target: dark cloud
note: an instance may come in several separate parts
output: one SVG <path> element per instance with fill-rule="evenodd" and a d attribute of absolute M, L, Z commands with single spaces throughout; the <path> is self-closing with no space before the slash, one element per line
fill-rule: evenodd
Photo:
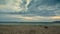
<path fill-rule="evenodd" d="M 47 4 L 48 6 L 52 5 L 56 5 L 56 4 L 60 3 L 60 0 L 44 0 L 43 3 L 43 4 Z"/>
<path fill-rule="evenodd" d="M 59 7 L 60 7 L 59 5 L 60 5 L 60 0 L 36 0 L 36 1 L 32 0 L 28 6 L 29 9 L 28 9 L 28 13 L 35 14 L 35 15 L 40 15 L 40 16 L 56 16 L 56 13 L 55 13 L 56 11 L 54 11 L 60 9 Z M 42 10 L 39 10 L 37 7 L 42 6 L 42 8 L 41 8 Z M 51 8 L 52 10 L 50 10 Z M 45 9 L 45 8 L 47 8 Z M 57 7 L 56 7 L 57 6 Z M 47 7 L 48 7 L 48 8 Z M 42 8 L 43 8 L 43 9 Z M 52 9 L 53 8 L 53 9 Z M 55 8 L 55 9 L 54 8 Z M 48 9 L 49 9 L 49 10 Z M 54 10 L 53 9 L 54 9 Z"/>
<path fill-rule="evenodd" d="M 58 11 L 58 9 L 60 9 L 59 3 L 60 4 L 60 0 L 32 0 L 28 6 L 28 10 L 26 12 L 20 11 L 19 14 L 31 14 L 32 15 L 33 14 L 33 15 L 38 15 L 38 16 L 56 16 L 55 12 L 57 10 Z M 26 1 L 25 0 L 23 0 L 23 2 L 20 7 L 22 6 L 22 7 L 25 7 Z M 13 11 L 7 9 L 7 11 L 6 12 L 13 12 Z M 58 9 L 55 10 L 54 8 L 56 7 L 56 5 L 59 6 L 59 7 L 57 7 Z M 41 6 L 43 7 L 39 9 L 38 7 Z M 3 0 L 1 0 L 1 2 L 0 3 L 3 2 Z M 52 10 L 48 10 L 48 9 L 52 9 Z M 40 9 L 42 9 L 41 11 Z M 3 11 L 4 12 L 5 10 Z M 47 7 L 49 7 L 47 8 Z M 58 14 L 58 12 L 57 13 Z M 58 5 L 57 4 L 58 4 Z M 43 9 L 42 8 L 43 8 Z M 46 8 L 46 9 L 45 8 Z M 53 8 L 53 9 L 52 8 Z M 54 10 L 53 10 L 54 9 Z M 16 12 L 15 12 L 16 13 Z"/>
<path fill-rule="evenodd" d="M 6 4 L 6 1 L 5 3 L 6 0 L 0 0 L 0 6 L 2 4 Z"/>
<path fill-rule="evenodd" d="M 34 6 L 37 7 L 41 5 L 53 6 L 57 4 L 60 4 L 60 0 L 36 0 L 38 1 L 32 0 L 28 7 L 30 6 Z"/>
<path fill-rule="evenodd" d="M 60 0 L 56 0 L 57 3 L 60 3 Z"/>
<path fill-rule="evenodd" d="M 10 6 L 5 9 L 0 9 L 0 13 L 5 13 L 5 14 L 0 14 L 0 21 L 18 21 L 19 22 L 19 21 L 25 21 L 25 20 L 28 21 L 28 20 L 26 20 L 26 18 L 33 17 L 33 20 L 31 20 L 35 22 L 35 21 L 54 21 L 54 19 L 52 20 L 52 18 L 51 19 L 49 18 L 47 19 L 47 16 L 59 16 L 60 15 L 60 0 L 32 0 L 28 6 L 27 9 L 28 8 L 27 11 L 24 11 L 22 10 L 22 11 L 16 11 L 12 9 L 12 8 L 15 8 L 15 7 L 12 7 L 11 9 L 7 9 L 12 6 Z M 25 8 L 25 6 L 27 2 L 25 0 L 23 0 L 23 3 L 20 3 L 21 5 L 20 7 Z M 5 2 L 5 0 L 0 0 L 0 6 L 1 4 L 5 4 L 9 2 Z M 46 16 L 46 18 L 39 19 L 42 16 L 42 17 L 45 17 Z M 35 19 L 38 17 L 38 20 L 34 20 Z M 36 16 L 36 18 L 34 16 Z M 21 8 L 18 8 L 21 9 Z M 58 14 L 56 15 L 56 14 Z M 25 18 L 25 17 L 27 17 Z M 56 7 L 57 6 L 57 7 Z M 12 9 L 12 10 L 11 9 Z M 60 19 L 59 19 L 60 20 Z"/>

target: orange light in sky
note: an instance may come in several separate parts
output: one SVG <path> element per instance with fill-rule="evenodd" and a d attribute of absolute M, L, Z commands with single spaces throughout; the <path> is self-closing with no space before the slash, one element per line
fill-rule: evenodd
<path fill-rule="evenodd" d="M 60 16 L 53 16 L 55 17 L 50 17 L 53 19 L 60 19 Z"/>

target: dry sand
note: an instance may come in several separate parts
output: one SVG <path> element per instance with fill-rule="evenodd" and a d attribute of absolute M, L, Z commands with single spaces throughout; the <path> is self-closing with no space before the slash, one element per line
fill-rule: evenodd
<path fill-rule="evenodd" d="M 49 26 L 37 25 L 0 25 L 0 34 L 60 34 L 60 26 Z"/>

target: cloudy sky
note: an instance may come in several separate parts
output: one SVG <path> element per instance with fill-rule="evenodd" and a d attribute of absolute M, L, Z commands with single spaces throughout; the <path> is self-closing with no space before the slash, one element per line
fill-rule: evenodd
<path fill-rule="evenodd" d="M 0 0 L 0 21 L 10 21 L 23 22 L 42 22 L 49 21 L 47 22 L 56 21 L 60 21 L 60 0 Z"/>

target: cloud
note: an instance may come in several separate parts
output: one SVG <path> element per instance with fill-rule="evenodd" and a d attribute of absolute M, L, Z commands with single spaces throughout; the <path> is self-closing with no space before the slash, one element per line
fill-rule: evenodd
<path fill-rule="evenodd" d="M 13 20 L 13 21 L 15 20 L 15 21 L 18 20 L 18 21 L 21 21 L 22 20 L 23 22 L 26 21 L 26 22 L 30 22 L 30 21 L 35 22 L 36 21 L 36 22 L 51 22 L 51 21 L 60 20 L 60 16 L 52 16 L 53 17 L 31 16 L 31 17 L 28 17 L 28 16 L 22 16 L 22 15 L 8 15 L 6 16 L 10 21 Z M 11 18 L 9 19 L 9 18 Z M 15 19 L 13 20 L 13 19 Z M 11 20 L 10 19 L 11 19 Z"/>
<path fill-rule="evenodd" d="M 5 8 L 6 8 L 6 5 L 0 5 L 0 9 Z"/>
<path fill-rule="evenodd" d="M 33 0 L 31 2 L 28 8 L 29 8 L 28 11 L 30 11 L 30 13 L 35 14 L 35 15 L 39 15 L 39 16 L 59 16 L 55 14 L 58 14 L 58 13 L 55 13 L 59 11 L 59 13 L 60 13 L 60 11 L 59 11 L 60 9 L 59 7 L 60 7 L 60 1 L 59 0 L 37 0 L 35 1 Z M 59 15 L 60 15 L 60 14 Z"/>
<path fill-rule="evenodd" d="M 60 20 L 60 0 L 4 0 L 4 1 L 3 0 L 1 0 L 2 2 L 0 2 L 0 10 L 2 10 L 2 11 L 0 11 L 1 12 L 3 11 L 3 12 L 7 12 L 8 13 L 9 12 L 11 15 L 8 14 L 7 16 L 2 16 L 2 17 L 0 16 L 0 20 L 3 17 L 5 19 L 7 17 L 8 17 L 7 20 L 10 20 L 11 17 L 11 20 L 15 21 L 14 20 L 18 20 L 18 21 L 34 21 L 34 22 L 37 21 L 38 22 L 38 21 L 54 21 L 54 20 Z M 14 15 L 10 13 L 10 12 L 13 12 L 14 14 Z M 19 14 L 19 15 L 16 15 L 16 14 Z M 27 16 L 27 13 L 29 16 Z M 24 14 L 26 14 L 25 16 Z M 30 16 L 30 14 L 32 15 Z M 4 1 L 6 1 L 4 2 Z M 4 3 L 5 3 L 5 4 Z M 33 15 L 33 16 L 32 16 Z"/>
<path fill-rule="evenodd" d="M 20 12 L 20 11 L 27 11 L 29 3 L 31 2 L 31 0 L 1 0 L 2 3 L 0 3 L 0 10 L 1 8 L 6 8 L 7 10 L 10 9 L 10 10 L 13 10 L 17 12 Z M 3 3 L 5 3 L 4 5 Z M 24 2 L 26 2 L 24 3 Z M 27 3 L 25 4 L 25 3 Z"/>
<path fill-rule="evenodd" d="M 37 8 L 40 10 L 54 10 L 59 9 L 55 6 L 49 6 L 43 5 L 45 6 L 42 5 Z"/>
<path fill-rule="evenodd" d="M 21 2 L 22 4 L 22 1 L 20 0 L 3 0 L 5 1 L 1 0 L 2 1 L 4 2 L 0 3 L 0 10 L 2 8 L 6 8 L 11 10 L 18 11 L 23 10 L 21 9 L 24 9 L 19 6 Z M 5 2 L 7 4 L 2 4 Z"/>

